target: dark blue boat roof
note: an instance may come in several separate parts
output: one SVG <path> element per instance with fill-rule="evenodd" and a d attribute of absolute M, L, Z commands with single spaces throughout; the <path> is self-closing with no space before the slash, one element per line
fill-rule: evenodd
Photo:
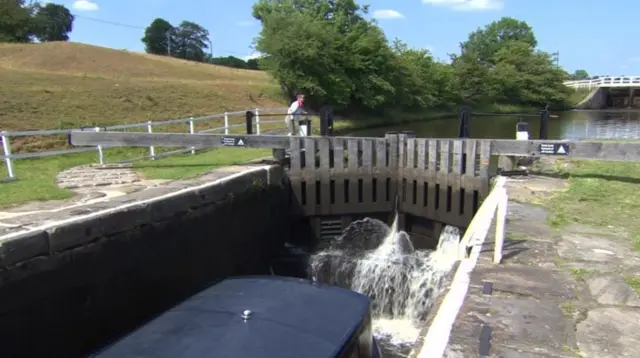
<path fill-rule="evenodd" d="M 324 285 L 305 280 L 272 276 L 230 278 L 208 288 L 162 314 L 96 355 L 103 358 L 147 357 L 160 358 L 202 358 L 206 357 L 227 358 L 255 358 L 259 357 L 290 358 L 320 358 L 335 357 L 361 327 L 369 312 L 369 297 L 338 287 Z M 242 313 L 246 310 L 252 311 L 246 322 Z"/>

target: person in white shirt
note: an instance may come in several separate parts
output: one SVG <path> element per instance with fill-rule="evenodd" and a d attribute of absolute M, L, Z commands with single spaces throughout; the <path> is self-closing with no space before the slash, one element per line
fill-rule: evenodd
<path fill-rule="evenodd" d="M 299 120 L 300 114 L 304 113 L 303 107 L 304 99 L 304 94 L 297 94 L 296 99 L 290 106 L 287 111 L 287 115 L 285 117 L 285 123 L 289 131 L 288 136 L 296 135 L 295 131 L 296 125 L 295 125 Z"/>

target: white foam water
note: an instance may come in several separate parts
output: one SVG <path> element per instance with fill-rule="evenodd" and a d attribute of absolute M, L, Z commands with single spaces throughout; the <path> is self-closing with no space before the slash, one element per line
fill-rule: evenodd
<path fill-rule="evenodd" d="M 406 355 L 418 338 L 420 331 L 420 321 L 426 317 L 439 290 L 441 282 L 445 274 L 450 271 L 457 258 L 460 233 L 458 228 L 447 226 L 442 230 L 436 250 L 432 251 L 415 250 L 407 233 L 398 229 L 398 215 L 395 219 L 391 227 L 375 219 L 366 219 L 353 223 L 351 228 L 329 248 L 311 257 L 311 275 L 314 280 L 342 286 L 367 295 L 372 298 L 373 330 L 384 350 L 400 357 Z"/>

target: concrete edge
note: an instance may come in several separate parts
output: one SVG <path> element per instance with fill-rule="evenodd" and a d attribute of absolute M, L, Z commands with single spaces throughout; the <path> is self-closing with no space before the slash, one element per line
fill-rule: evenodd
<path fill-rule="evenodd" d="M 469 289 L 471 278 L 471 274 L 475 268 L 488 234 L 489 228 L 493 219 L 493 215 L 488 219 L 489 223 L 484 234 L 477 237 L 475 241 L 464 244 L 466 240 L 470 240 L 474 236 L 474 232 L 469 232 L 469 227 L 464 233 L 460 243 L 465 249 L 471 247 L 469 256 L 459 261 L 459 264 L 448 291 L 444 296 L 432 321 L 428 328 L 421 347 L 416 357 L 419 358 L 442 358 L 449 343 L 450 336 L 457 316 L 463 305 Z M 507 178 L 502 176 L 497 176 L 493 181 L 493 185 L 489 194 L 474 216 L 474 220 L 479 216 L 486 212 L 485 206 L 489 201 L 494 200 L 492 196 L 494 190 L 501 189 L 505 186 Z M 468 226 L 473 227 L 473 220 Z"/>
<path fill-rule="evenodd" d="M 194 206 L 198 207 L 228 199 L 228 196 L 243 190 L 252 185 L 265 186 L 282 183 L 284 171 L 276 165 L 262 165 L 254 168 L 249 168 L 213 181 L 162 195 L 125 204 L 92 213 L 34 227 L 27 231 L 7 234 L 0 237 L 0 267 L 8 267 L 33 258 L 47 256 L 76 247 L 84 245 L 106 235 L 129 230 L 147 223 L 173 219 L 176 213 L 190 210 Z M 236 181 L 244 177 L 245 180 Z"/>
<path fill-rule="evenodd" d="M 419 339 L 415 342 L 414 347 L 408 356 L 408 358 L 417 358 L 419 352 L 419 348 L 423 346 L 425 338 L 432 323 L 441 306 L 446 293 L 450 291 L 454 276 L 460 264 L 460 261 L 456 261 L 452 266 L 450 270 L 443 278 L 439 292 L 431 308 L 426 321 L 424 322 L 425 326 L 420 330 Z"/>
<path fill-rule="evenodd" d="M 451 332 L 457 316 L 462 306 L 467 295 L 470 283 L 470 276 L 476 265 L 483 246 L 484 240 L 474 243 L 469 257 L 460 261 L 454 275 L 448 292 L 441 299 L 438 309 L 429 326 L 422 342 L 422 345 L 417 354 L 412 356 L 418 358 L 442 358 L 448 345 Z"/>

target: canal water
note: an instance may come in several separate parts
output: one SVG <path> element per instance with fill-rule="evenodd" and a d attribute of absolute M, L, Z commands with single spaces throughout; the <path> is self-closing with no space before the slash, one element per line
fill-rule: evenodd
<path fill-rule="evenodd" d="M 549 139 L 565 139 L 570 140 L 593 139 L 633 139 L 640 138 L 640 110 L 627 110 L 577 111 L 557 112 L 551 114 L 559 117 L 549 119 L 548 133 Z M 348 134 L 356 136 L 379 137 L 389 131 L 410 130 L 416 132 L 418 137 L 446 138 L 456 138 L 458 129 L 458 119 L 455 115 L 449 118 L 434 120 L 427 120 L 393 126 L 356 131 Z M 516 116 L 473 116 L 471 124 L 471 134 L 473 138 L 515 139 L 515 127 L 520 118 Z M 523 119 L 529 123 L 531 138 L 537 138 L 539 129 L 539 117 Z"/>

